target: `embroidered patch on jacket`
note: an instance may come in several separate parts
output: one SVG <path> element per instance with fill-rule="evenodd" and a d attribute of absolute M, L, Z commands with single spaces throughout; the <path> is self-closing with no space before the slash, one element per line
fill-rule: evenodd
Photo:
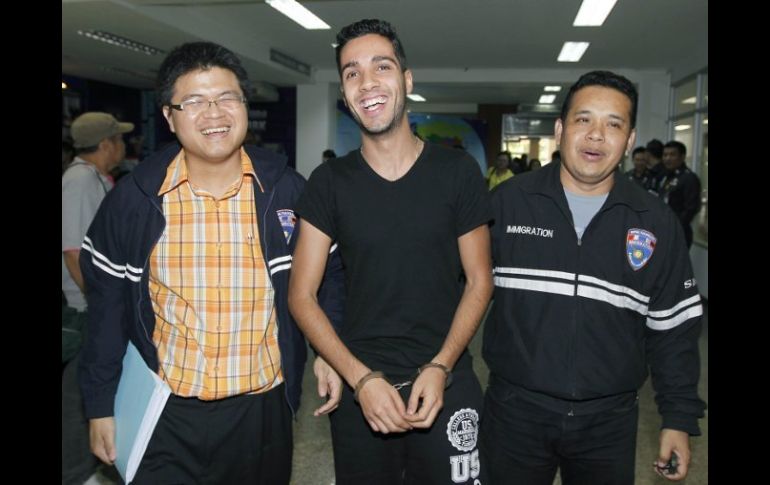
<path fill-rule="evenodd" d="M 641 229 L 633 228 L 628 230 L 627 234 L 626 249 L 629 264 L 635 272 L 645 266 L 650 259 L 655 249 L 657 239 L 651 232 Z"/>
<path fill-rule="evenodd" d="M 288 244 L 290 240 L 293 233 L 297 218 L 296 217 L 293 210 L 289 209 L 280 209 L 276 211 L 280 222 L 283 229 L 284 235 Z"/>
<path fill-rule="evenodd" d="M 454 413 L 448 421 L 446 432 L 449 440 L 453 447 L 461 451 L 466 452 L 473 450 L 476 446 L 478 436 L 479 422 L 479 417 L 476 410 L 469 408 L 463 408 Z"/>

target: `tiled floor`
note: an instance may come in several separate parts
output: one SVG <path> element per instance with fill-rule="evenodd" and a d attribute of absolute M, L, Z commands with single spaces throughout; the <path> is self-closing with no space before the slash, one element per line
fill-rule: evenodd
<path fill-rule="evenodd" d="M 303 403 L 294 426 L 295 440 L 292 485 L 334 485 L 333 460 L 328 417 L 314 418 L 312 412 L 321 400 L 317 396 L 311 361 L 309 359 L 303 384 Z M 640 421 L 637 445 L 636 476 L 636 485 L 660 485 L 672 483 L 656 475 L 652 470 L 652 464 L 657 454 L 660 419 L 656 409 L 649 380 L 640 392 Z M 708 409 L 706 416 L 701 422 L 702 436 L 691 440 L 692 456 L 691 470 L 686 481 L 677 483 L 693 485 L 703 485 L 708 483 Z M 699 389 L 701 397 L 708 402 L 708 312 L 706 311 L 701 339 L 701 376 Z M 487 387 L 488 369 L 480 357 L 481 329 L 471 344 L 471 352 L 474 357 L 474 367 L 482 383 L 482 387 Z M 108 472 L 109 478 L 102 472 L 91 479 L 87 485 L 111 485 L 116 483 L 114 475 Z M 553 485 L 562 485 L 558 476 Z"/>

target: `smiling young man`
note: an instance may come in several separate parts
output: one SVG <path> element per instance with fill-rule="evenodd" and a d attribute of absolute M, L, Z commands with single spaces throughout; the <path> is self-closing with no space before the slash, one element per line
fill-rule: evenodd
<path fill-rule="evenodd" d="M 413 80 L 400 42 L 389 22 L 365 19 L 343 28 L 337 36 L 337 59 L 344 101 L 361 129 L 362 147 L 316 168 L 297 206 L 301 228 L 290 284 L 290 307 L 300 327 L 324 359 L 315 361 L 321 394 L 331 397 L 315 414 L 330 414 L 337 484 L 484 483 L 484 465 L 478 457 L 477 441 L 482 394 L 466 348 L 482 317 L 492 291 L 488 223 L 490 219 L 486 188 L 478 164 L 465 152 L 424 142 L 411 133 L 405 109 L 405 96 L 412 91 Z M 338 246 L 344 262 L 347 290 L 343 325 L 335 328 L 324 318 L 315 298 L 330 248 Z"/>
<path fill-rule="evenodd" d="M 634 484 L 636 434 L 638 417 L 637 392 L 651 370 L 662 426 L 656 471 L 672 481 L 686 477 L 690 460 L 689 435 L 699 435 L 698 421 L 705 406 L 696 393 L 699 374 L 698 340 L 702 308 L 681 228 L 675 216 L 664 204 L 615 170 L 623 155 L 634 144 L 637 92 L 630 80 L 607 71 L 587 72 L 570 88 L 554 129 L 560 145 L 561 161 L 500 186 L 491 196 L 495 221 L 492 228 L 495 298 L 484 332 L 483 355 L 491 371 L 481 431 L 482 455 L 487 462 L 493 483 L 551 484 L 559 468 L 563 484 Z M 674 452 L 679 465 L 663 469 Z"/>
<path fill-rule="evenodd" d="M 289 483 L 292 452 L 292 414 L 298 407 L 306 352 L 305 342 L 287 309 L 288 274 L 296 236 L 293 208 L 305 181 L 286 165 L 286 158 L 243 144 L 247 127 L 247 75 L 236 55 L 225 48 L 208 42 L 183 44 L 171 51 L 161 65 L 158 76 L 158 96 L 166 120 L 179 141 L 145 160 L 105 199 L 84 242 L 81 262 L 88 295 L 90 332 L 80 363 L 80 379 L 86 415 L 90 420 L 92 451 L 106 463 L 112 463 L 116 457 L 113 406 L 123 357 L 129 340 L 139 350 L 147 365 L 169 385 L 172 393 L 156 426 L 136 476 L 136 483 Z M 326 296 L 342 294 L 339 259 L 334 254 L 319 299 L 332 317 L 339 301 Z"/>

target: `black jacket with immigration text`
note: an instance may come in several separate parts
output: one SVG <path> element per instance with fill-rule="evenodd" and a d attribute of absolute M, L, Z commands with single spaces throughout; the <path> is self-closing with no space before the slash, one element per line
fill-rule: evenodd
<path fill-rule="evenodd" d="M 658 199 L 618 174 L 605 202 L 578 239 L 559 175 L 560 163 L 552 163 L 540 170 L 505 182 L 492 193 L 494 221 L 492 228 L 495 291 L 493 308 L 485 327 L 483 354 L 493 376 L 547 398 L 572 403 L 594 402 L 639 390 L 651 370 L 659 411 L 663 418 L 663 427 L 699 434 L 697 421 L 705 406 L 696 393 L 700 367 L 698 347 L 702 308 L 681 227 L 674 213 Z"/>
<path fill-rule="evenodd" d="M 87 339 L 80 356 L 79 379 L 87 418 L 112 416 L 115 396 L 122 368 L 122 361 L 129 340 L 134 344 L 149 367 L 157 372 L 159 363 L 152 337 L 156 321 L 149 294 L 149 258 L 165 227 L 165 219 L 162 209 L 162 198 L 158 193 L 169 165 L 182 148 L 175 142 L 144 161 L 111 191 L 101 205 L 82 245 L 80 263 L 87 289 L 89 325 Z M 266 268 L 274 288 L 280 353 L 287 401 L 294 413 L 299 406 L 306 351 L 305 340 L 288 309 L 287 301 L 289 273 L 294 248 L 298 237 L 299 225 L 295 225 L 289 238 L 279 218 L 292 211 L 305 183 L 304 178 L 286 165 L 286 158 L 263 149 L 247 146 L 246 150 L 265 192 L 255 192 L 260 242 Z M 320 304 L 334 325 L 341 325 L 344 290 L 344 279 L 339 253 L 335 250 L 329 259 L 326 273 L 318 296 Z"/>

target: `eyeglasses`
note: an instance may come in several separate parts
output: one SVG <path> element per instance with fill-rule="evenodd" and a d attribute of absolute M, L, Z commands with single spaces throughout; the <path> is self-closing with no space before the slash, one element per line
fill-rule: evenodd
<path fill-rule="evenodd" d="M 205 111 L 210 107 L 213 102 L 219 109 L 230 110 L 234 110 L 247 101 L 245 97 L 229 94 L 227 94 L 213 100 L 206 100 L 202 98 L 194 98 L 184 101 L 179 104 L 170 104 L 169 107 L 176 110 L 185 112 L 193 116 L 197 115 Z"/>

